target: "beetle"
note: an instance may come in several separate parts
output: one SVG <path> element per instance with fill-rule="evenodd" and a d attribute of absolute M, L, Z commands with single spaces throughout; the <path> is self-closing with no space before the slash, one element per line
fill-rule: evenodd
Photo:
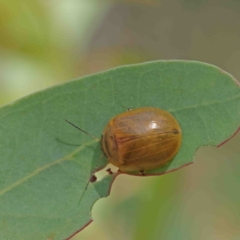
<path fill-rule="evenodd" d="M 151 170 L 163 166 L 172 160 L 177 153 L 180 147 L 182 139 L 182 131 L 176 119 L 168 112 L 158 108 L 152 107 L 142 107 L 144 108 L 131 109 L 128 111 L 120 114 L 110 119 L 103 131 L 101 143 L 102 149 L 109 162 L 115 166 L 118 167 L 120 172 L 133 172 L 137 171 L 143 174 L 147 170 Z"/>
<path fill-rule="evenodd" d="M 101 143 L 102 151 L 110 163 L 119 168 L 119 172 L 140 172 L 143 176 L 145 171 L 154 169 L 163 166 L 171 161 L 177 153 L 181 145 L 182 137 L 182 131 L 176 119 L 168 112 L 156 107 L 141 107 L 143 108 L 129 109 L 127 111 L 119 114 L 109 120 L 102 133 Z M 66 121 L 70 124 L 85 133 L 94 138 L 99 139 L 83 130 L 67 120 Z M 92 182 L 96 181 L 95 175 L 93 175 L 90 181 Z M 112 173 L 110 169 L 108 172 Z"/>

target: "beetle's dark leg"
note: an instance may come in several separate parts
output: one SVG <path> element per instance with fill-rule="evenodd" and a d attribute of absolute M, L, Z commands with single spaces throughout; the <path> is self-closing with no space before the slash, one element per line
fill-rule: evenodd
<path fill-rule="evenodd" d="M 93 174 L 95 173 L 93 173 L 90 178 L 85 188 L 86 191 L 90 182 L 92 183 L 97 181 L 97 177 Z"/>
<path fill-rule="evenodd" d="M 116 171 L 119 173 L 124 173 L 119 169 Z"/>
<path fill-rule="evenodd" d="M 110 174 L 113 174 L 112 170 L 110 169 L 112 168 L 108 168 L 106 171 Z"/>
<path fill-rule="evenodd" d="M 145 171 L 144 170 L 140 170 L 139 173 L 143 176 L 145 176 Z"/>
<path fill-rule="evenodd" d="M 91 181 L 92 183 L 97 181 L 97 177 L 93 174 L 90 179 L 90 183 Z"/>
<path fill-rule="evenodd" d="M 87 190 L 88 186 L 90 182 L 93 183 L 97 181 L 97 177 L 96 177 L 95 173 L 97 169 L 96 166 L 92 173 L 90 178 L 86 186 L 85 190 Z M 99 160 L 103 157 L 103 153 L 102 153 L 99 159 Z"/>

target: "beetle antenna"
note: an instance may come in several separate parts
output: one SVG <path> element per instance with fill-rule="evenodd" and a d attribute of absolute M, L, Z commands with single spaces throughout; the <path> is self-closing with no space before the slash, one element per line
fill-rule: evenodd
<path fill-rule="evenodd" d="M 65 119 L 65 121 L 74 127 L 86 134 L 92 137 L 93 138 L 97 139 L 98 140 L 100 139 L 95 136 L 85 131 L 74 124 Z"/>

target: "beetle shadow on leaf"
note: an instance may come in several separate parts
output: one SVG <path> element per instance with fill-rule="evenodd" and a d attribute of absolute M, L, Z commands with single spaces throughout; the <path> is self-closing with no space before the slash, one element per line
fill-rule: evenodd
<path fill-rule="evenodd" d="M 59 138 L 55 138 L 55 140 L 59 143 L 66 145 L 75 147 L 79 147 L 80 145 L 81 144 L 71 143 L 67 142 L 60 139 Z"/>
<path fill-rule="evenodd" d="M 91 151 L 89 152 L 93 152 L 91 159 L 88 160 L 91 161 L 91 164 L 89 177 L 95 173 L 96 171 L 100 170 L 106 166 L 107 164 L 107 160 L 101 149 L 100 140 L 99 142 L 95 142 L 97 143 L 92 145 L 85 144 L 84 147 L 87 151 L 87 149 Z M 82 145 L 80 144 L 74 143 L 70 143 L 58 138 L 55 138 L 56 141 L 61 144 L 72 147 L 79 147 Z"/>
<path fill-rule="evenodd" d="M 97 143 L 95 146 L 87 145 L 86 148 L 91 149 L 92 152 L 94 153 L 92 158 L 91 161 L 91 168 L 90 177 L 96 172 L 104 168 L 107 164 L 108 163 L 106 158 L 102 151 L 100 144 L 101 143 Z"/>

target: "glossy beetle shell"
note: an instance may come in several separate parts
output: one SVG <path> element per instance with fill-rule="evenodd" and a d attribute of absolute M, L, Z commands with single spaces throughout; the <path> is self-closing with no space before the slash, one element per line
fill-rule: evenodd
<path fill-rule="evenodd" d="M 120 114 L 110 119 L 103 132 L 102 141 L 102 149 L 107 157 L 109 162 L 116 166 L 123 172 L 142 171 L 154 169 L 164 165 L 173 159 L 173 158 L 177 153 L 181 144 L 182 134 L 180 127 L 176 119 L 169 113 L 158 108 L 149 107 L 145 107 L 128 111 Z"/>

